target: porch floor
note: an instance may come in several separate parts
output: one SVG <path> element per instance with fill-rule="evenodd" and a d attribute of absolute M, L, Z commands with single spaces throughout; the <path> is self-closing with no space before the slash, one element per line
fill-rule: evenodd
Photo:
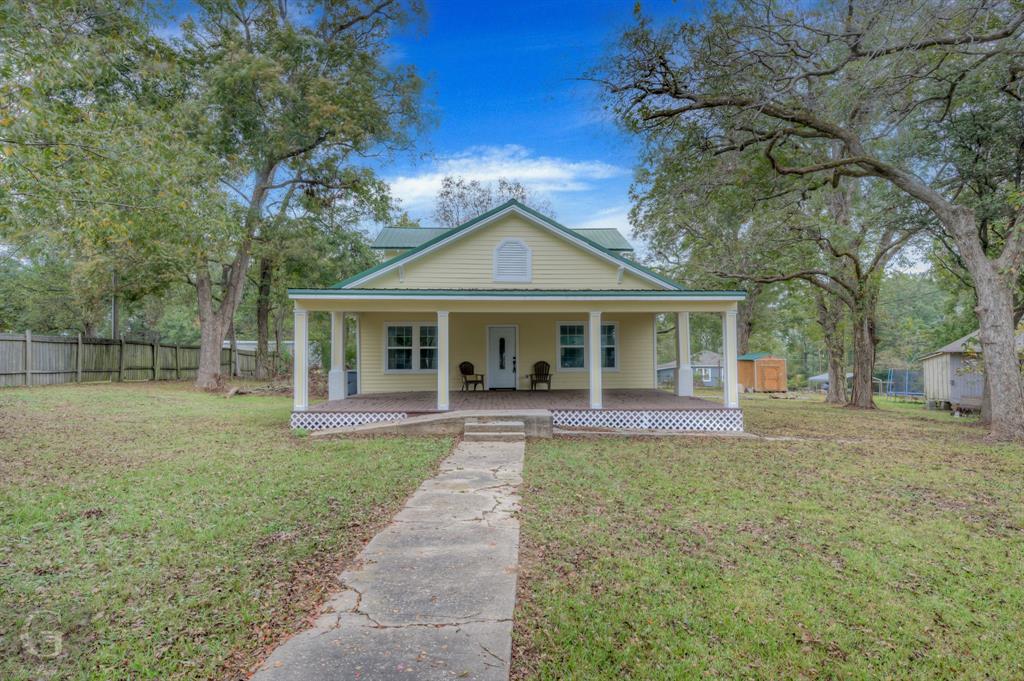
<path fill-rule="evenodd" d="M 450 410 L 517 410 L 544 409 L 589 410 L 589 390 L 526 391 L 452 391 L 450 395 Z M 317 412 L 403 412 L 411 414 L 436 412 L 436 393 L 431 391 L 401 392 L 358 395 L 342 400 L 327 401 L 311 405 L 308 411 Z M 605 389 L 603 393 L 603 408 L 615 410 L 693 410 L 726 409 L 723 404 L 695 397 L 679 397 L 670 392 L 656 389 Z"/>

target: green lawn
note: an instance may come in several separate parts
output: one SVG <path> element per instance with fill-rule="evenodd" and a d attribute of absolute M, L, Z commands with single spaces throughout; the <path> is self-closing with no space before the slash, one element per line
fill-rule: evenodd
<path fill-rule="evenodd" d="M 124 384 L 0 390 L 0 679 L 38 678 L 46 674 L 63 679 L 172 679 L 239 678 L 263 648 L 302 626 L 345 559 L 380 528 L 451 447 L 444 438 L 315 441 L 291 435 L 287 427 L 291 398 L 262 396 L 217 397 L 177 384 Z M 19 638 L 31 613 L 29 631 L 50 628 L 48 619 L 58 617 L 64 655 L 51 662 L 26 654 Z"/>
<path fill-rule="evenodd" d="M 772 439 L 677 438 L 548 440 L 530 443 L 523 490 L 520 595 L 515 624 L 514 678 L 574 679 L 799 678 L 1021 679 L 1024 673 L 1024 450 L 1017 446 L 988 444 L 977 426 L 911 405 L 886 402 L 873 414 L 827 407 L 816 400 L 744 399 L 748 430 Z"/>

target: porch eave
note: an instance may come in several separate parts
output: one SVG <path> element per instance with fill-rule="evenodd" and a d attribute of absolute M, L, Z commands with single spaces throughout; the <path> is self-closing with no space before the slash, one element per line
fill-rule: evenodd
<path fill-rule="evenodd" d="M 685 290 L 653 290 L 579 289 L 565 290 L 543 289 L 329 289 L 288 289 L 288 295 L 290 300 L 332 300 L 345 301 L 368 300 L 388 300 L 487 301 L 519 301 L 524 300 L 567 301 L 580 302 L 609 300 L 631 301 L 738 302 L 747 298 L 743 291 Z"/>

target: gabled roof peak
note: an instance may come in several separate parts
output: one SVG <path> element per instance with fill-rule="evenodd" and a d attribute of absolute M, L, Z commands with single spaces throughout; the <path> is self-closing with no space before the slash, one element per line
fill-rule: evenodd
<path fill-rule="evenodd" d="M 347 288 L 356 286 L 383 274 L 450 242 L 457 239 L 499 216 L 513 212 L 546 229 L 586 250 L 668 290 L 683 290 L 679 284 L 603 246 L 592 239 L 561 224 L 515 199 L 511 199 L 498 206 L 452 229 L 438 235 L 374 267 L 335 284 L 332 288 Z"/>

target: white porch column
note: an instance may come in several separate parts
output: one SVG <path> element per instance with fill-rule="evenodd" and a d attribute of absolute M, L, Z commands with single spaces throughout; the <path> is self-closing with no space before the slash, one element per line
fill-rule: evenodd
<path fill-rule="evenodd" d="M 449 409 L 450 402 L 449 383 L 450 379 L 449 362 L 449 311 L 437 311 L 437 409 L 442 412 Z"/>
<path fill-rule="evenodd" d="M 723 342 L 724 356 L 723 361 L 724 379 L 724 402 L 727 407 L 735 408 L 739 406 L 738 370 L 737 351 L 737 311 L 733 309 L 722 313 L 723 323 Z"/>
<path fill-rule="evenodd" d="M 354 313 L 354 332 L 355 354 L 356 386 L 356 394 L 361 394 L 362 390 L 361 386 L 362 382 L 361 344 L 361 315 L 358 313 Z"/>
<path fill-rule="evenodd" d="M 676 312 L 677 347 L 676 358 L 677 369 L 676 374 L 676 396 L 693 396 L 693 372 L 691 360 L 689 312 Z"/>
<path fill-rule="evenodd" d="M 308 405 L 308 312 L 296 306 L 294 310 L 293 379 L 293 410 L 297 412 L 307 411 Z"/>
<path fill-rule="evenodd" d="M 589 316 L 589 322 L 587 342 L 587 358 L 589 370 L 589 401 L 591 409 L 602 409 L 602 370 L 601 347 L 601 311 L 590 311 Z"/>
<path fill-rule="evenodd" d="M 347 376 L 345 368 L 346 329 L 344 312 L 331 312 L 331 368 L 328 377 L 329 400 L 341 400 L 347 397 Z"/>

